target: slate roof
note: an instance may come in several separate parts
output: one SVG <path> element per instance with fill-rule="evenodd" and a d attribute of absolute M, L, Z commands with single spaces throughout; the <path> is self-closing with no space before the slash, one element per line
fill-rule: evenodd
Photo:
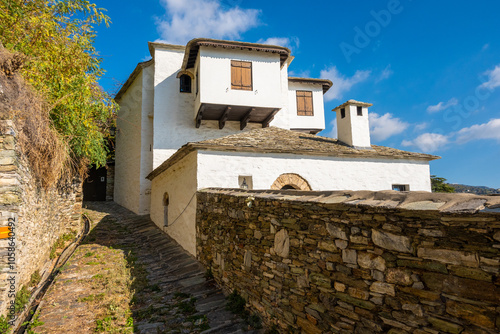
<path fill-rule="evenodd" d="M 349 146 L 335 139 L 325 137 L 272 127 L 257 129 L 223 137 L 214 139 L 188 143 L 182 147 L 167 160 L 150 173 L 147 178 L 151 180 L 180 160 L 189 153 L 195 150 L 226 151 L 239 152 L 270 153 L 293 154 L 315 156 L 324 156 L 353 158 L 399 159 L 429 161 L 441 158 L 440 157 L 427 154 L 410 152 L 382 146 L 372 145 L 372 149 L 360 149 Z"/>

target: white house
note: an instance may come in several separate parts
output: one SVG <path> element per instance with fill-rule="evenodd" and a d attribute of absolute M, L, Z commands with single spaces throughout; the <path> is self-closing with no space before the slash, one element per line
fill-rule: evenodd
<path fill-rule="evenodd" d="M 152 59 L 138 65 L 115 98 L 120 105 L 117 123 L 117 132 L 114 200 L 119 204 L 139 214 L 150 214 L 153 221 L 166 231 L 186 249 L 195 255 L 195 194 L 198 189 L 210 187 L 265 189 L 338 190 L 417 190 L 430 191 L 429 161 L 439 157 L 371 145 L 368 120 L 368 108 L 371 104 L 350 100 L 333 110 L 337 112 L 338 140 L 314 135 L 325 128 L 323 94 L 333 85 L 329 80 L 288 77 L 288 67 L 293 59 L 287 47 L 207 39 L 194 39 L 185 46 L 149 43 Z"/>

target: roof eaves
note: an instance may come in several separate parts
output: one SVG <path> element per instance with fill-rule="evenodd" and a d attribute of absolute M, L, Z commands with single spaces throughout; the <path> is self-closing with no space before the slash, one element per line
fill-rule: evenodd
<path fill-rule="evenodd" d="M 288 77 L 288 80 L 294 82 L 300 82 L 317 84 L 321 84 L 323 87 L 323 94 L 325 94 L 333 85 L 332 81 L 331 81 L 327 79 L 307 78 L 295 77 Z"/>
<path fill-rule="evenodd" d="M 373 104 L 359 101 L 353 100 L 351 99 L 340 105 L 331 110 L 334 111 L 336 111 L 349 105 L 352 105 L 364 107 L 369 107 L 373 106 Z"/>
<path fill-rule="evenodd" d="M 119 101 L 123 95 L 127 90 L 142 70 L 143 69 L 153 64 L 153 59 L 146 60 L 148 61 L 138 63 L 137 65 L 126 81 L 122 86 L 120 89 L 116 94 L 114 98 L 115 101 Z"/>
<path fill-rule="evenodd" d="M 234 41 L 222 40 L 203 38 L 197 38 L 188 42 L 186 46 L 186 50 L 183 61 L 182 65 L 182 69 L 184 70 L 192 67 L 189 63 L 189 58 L 196 58 L 200 45 L 206 45 L 219 46 L 227 48 L 233 47 L 234 48 L 246 48 L 253 49 L 258 51 L 275 52 L 281 54 L 281 66 L 283 66 L 290 56 L 291 52 L 288 48 L 281 46 L 264 44 Z"/>
<path fill-rule="evenodd" d="M 195 144 L 190 142 L 184 145 L 165 161 L 146 176 L 146 180 L 147 179 L 151 181 L 170 167 L 179 161 L 191 152 L 196 149 Z"/>
<path fill-rule="evenodd" d="M 157 48 L 172 50 L 181 51 L 185 51 L 186 47 L 187 46 L 181 45 L 169 44 L 165 43 L 155 42 L 148 42 L 148 48 L 151 56 L 154 57 L 154 50 Z"/>

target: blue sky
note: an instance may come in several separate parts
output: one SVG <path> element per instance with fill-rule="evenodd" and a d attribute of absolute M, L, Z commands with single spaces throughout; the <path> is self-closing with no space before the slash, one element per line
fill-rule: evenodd
<path fill-rule="evenodd" d="M 365 0 L 323 1 L 198 0 L 150 0 L 144 1 L 110 0 L 96 2 L 98 6 L 106 8 L 112 21 L 110 28 L 99 26 L 96 47 L 103 59 L 102 66 L 107 72 L 100 82 L 105 90 L 113 94 L 127 78 L 137 63 L 148 58 L 147 41 L 155 41 L 182 44 L 195 37 L 206 37 L 278 44 L 290 47 L 295 58 L 290 68 L 290 75 L 331 79 L 334 85 L 325 97 L 326 129 L 319 135 L 335 137 L 335 112 L 329 111 L 350 98 L 374 104 L 370 109 L 370 120 L 373 144 L 439 155 L 443 159 L 431 162 L 431 173 L 447 178 L 449 182 L 500 188 L 500 23 L 498 17 L 500 2 L 488 1 Z"/>

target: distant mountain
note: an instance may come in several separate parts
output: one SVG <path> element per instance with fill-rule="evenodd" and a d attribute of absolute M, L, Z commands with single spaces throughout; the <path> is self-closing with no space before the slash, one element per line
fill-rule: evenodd
<path fill-rule="evenodd" d="M 454 187 L 456 193 L 470 193 L 479 195 L 500 194 L 500 189 L 496 189 L 483 186 L 473 186 L 458 184 L 450 184 L 450 186 Z"/>

